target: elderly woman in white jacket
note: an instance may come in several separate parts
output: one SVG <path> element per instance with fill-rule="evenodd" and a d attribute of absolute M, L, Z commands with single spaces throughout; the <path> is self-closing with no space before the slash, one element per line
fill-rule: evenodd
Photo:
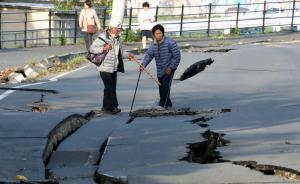
<path fill-rule="evenodd" d="M 103 99 L 102 110 L 104 113 L 115 114 L 122 111 L 118 108 L 118 102 L 116 93 L 117 77 L 117 72 L 124 72 L 124 65 L 122 57 L 122 47 L 120 35 L 120 26 L 115 27 L 111 27 L 104 32 L 100 34 L 98 38 L 94 41 L 89 50 L 91 53 L 98 54 L 104 51 L 108 51 L 108 52 L 103 62 L 97 68 L 100 73 L 104 86 L 104 94 Z"/>

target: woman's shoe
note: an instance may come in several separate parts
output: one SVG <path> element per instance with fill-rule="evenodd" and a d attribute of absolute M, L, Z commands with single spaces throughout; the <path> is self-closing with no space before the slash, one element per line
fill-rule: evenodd
<path fill-rule="evenodd" d="M 111 109 L 111 113 L 113 114 L 117 114 L 117 113 L 121 112 L 121 109 L 120 109 L 116 107 L 115 107 Z"/>

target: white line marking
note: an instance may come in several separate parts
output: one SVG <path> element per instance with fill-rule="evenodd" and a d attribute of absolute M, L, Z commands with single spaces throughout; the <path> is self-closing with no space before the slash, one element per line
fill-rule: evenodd
<path fill-rule="evenodd" d="M 87 67 L 88 66 L 85 66 L 81 67 L 72 71 L 63 73 L 56 76 L 50 79 L 48 80 L 50 81 L 45 82 L 41 82 L 29 84 L 17 86 L 14 88 L 20 88 L 24 87 L 33 86 L 41 84 L 49 83 L 50 82 L 54 82 L 58 80 L 60 78 L 71 73 L 81 70 Z M 16 91 L 14 90 L 8 90 L 6 91 L 0 95 L 0 101 L 7 97 Z"/>
<path fill-rule="evenodd" d="M 7 91 L 6 91 L 0 95 L 0 102 L 2 100 L 14 92 L 16 90 L 9 90 Z"/>

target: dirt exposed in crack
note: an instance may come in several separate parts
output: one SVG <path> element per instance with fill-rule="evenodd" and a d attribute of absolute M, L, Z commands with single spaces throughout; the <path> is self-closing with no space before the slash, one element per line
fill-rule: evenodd
<path fill-rule="evenodd" d="M 31 111 L 34 112 L 48 112 L 49 110 L 49 105 L 44 103 L 35 103 L 31 104 L 28 104 L 29 107 L 31 107 Z"/>
<path fill-rule="evenodd" d="M 171 109 L 160 110 L 154 109 L 150 108 L 152 109 L 141 109 L 134 111 L 133 112 L 129 114 L 131 118 L 130 117 L 130 121 L 137 117 L 154 117 L 167 116 L 186 115 L 199 115 L 199 114 L 204 116 L 208 115 L 206 116 L 214 115 L 216 112 L 213 110 L 202 110 L 200 111 L 196 110 L 192 110 L 189 108 Z"/>
<path fill-rule="evenodd" d="M 69 116 L 60 122 L 56 127 L 52 129 L 48 136 L 48 141 L 44 150 L 42 157 L 45 165 L 47 165 L 48 162 L 51 156 L 51 153 L 56 150 L 56 149 L 60 143 L 84 124 L 87 123 L 88 120 L 86 119 L 82 116 L 78 114 L 74 114 Z"/>
<path fill-rule="evenodd" d="M 44 97 L 46 96 L 45 94 L 41 94 L 41 96 L 39 100 L 40 101 L 36 101 L 30 104 L 27 104 L 27 107 L 28 105 L 31 109 L 31 112 L 48 112 L 49 110 L 54 108 L 54 106 L 47 103 L 45 101 Z"/>
<path fill-rule="evenodd" d="M 242 166 L 252 169 L 250 170 L 255 170 L 261 172 L 266 175 L 275 175 L 283 177 L 287 179 L 292 180 L 300 181 L 300 172 L 296 170 L 284 167 L 273 165 L 269 165 L 259 164 L 258 165 L 256 161 L 232 161 L 233 164 Z"/>
<path fill-rule="evenodd" d="M 191 122 L 199 125 L 203 122 L 213 119 L 213 117 L 217 115 L 218 114 L 223 113 L 223 108 L 221 111 L 215 110 L 192 110 L 189 108 L 171 109 L 159 110 L 152 108 L 150 109 L 139 109 L 134 111 L 129 114 L 129 118 L 127 122 L 125 123 L 127 124 L 131 123 L 135 118 L 140 117 L 152 117 L 169 116 L 186 115 L 190 116 L 199 115 L 202 117 L 191 120 L 189 121 Z M 230 111 L 226 111 L 226 112 L 230 112 L 231 110 L 230 108 Z M 206 124 L 207 125 L 202 125 L 204 126 L 208 125 Z"/>
<path fill-rule="evenodd" d="M 164 110 L 150 109 L 140 109 L 133 112 L 129 114 L 132 117 L 153 117 L 166 116 L 183 115 L 194 115 L 198 113 L 195 111 L 191 111 L 190 108 L 183 108 L 181 109 Z"/>
<path fill-rule="evenodd" d="M 222 157 L 218 151 L 216 151 L 217 147 L 227 146 L 226 145 L 231 142 L 223 138 L 225 134 L 216 133 L 209 130 L 208 130 L 201 135 L 206 139 L 206 141 L 194 143 L 189 143 L 188 146 L 189 151 L 187 156 L 181 159 L 189 162 L 193 162 L 203 164 L 213 163 L 228 162 L 225 160 L 221 159 Z"/>

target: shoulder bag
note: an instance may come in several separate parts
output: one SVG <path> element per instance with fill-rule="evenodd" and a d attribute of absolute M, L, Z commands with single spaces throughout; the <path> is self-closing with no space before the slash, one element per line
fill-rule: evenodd
<path fill-rule="evenodd" d="M 95 54 L 88 51 L 87 55 L 86 56 L 86 57 L 89 61 L 97 66 L 100 66 L 104 60 L 106 56 L 109 51 L 108 50 L 106 51 L 101 52 L 103 53 Z M 99 37 L 97 38 L 101 39 L 104 43 L 105 41 L 105 45 L 108 44 L 103 38 Z"/>

